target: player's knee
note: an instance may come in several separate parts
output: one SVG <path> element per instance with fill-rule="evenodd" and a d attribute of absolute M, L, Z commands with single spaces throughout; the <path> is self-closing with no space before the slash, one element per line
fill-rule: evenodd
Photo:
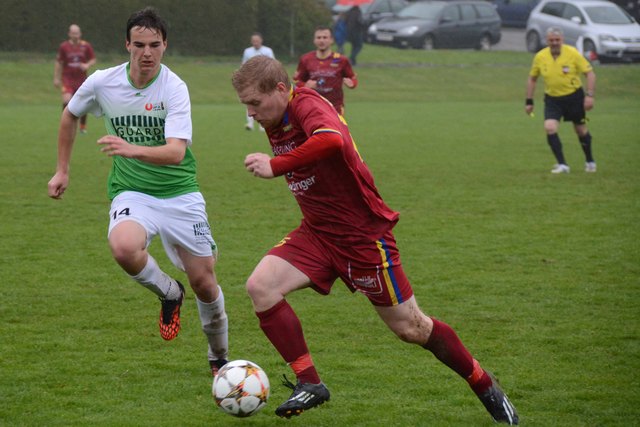
<path fill-rule="evenodd" d="M 427 342 L 431 331 L 431 326 L 425 315 L 418 318 L 414 318 L 410 321 L 403 322 L 392 326 L 392 330 L 400 340 L 407 343 L 423 345 Z"/>
<path fill-rule="evenodd" d="M 133 260 L 138 258 L 139 254 L 141 251 L 139 247 L 132 245 L 125 241 L 115 240 L 111 240 L 109 243 L 113 258 L 121 265 L 127 264 Z"/>
<path fill-rule="evenodd" d="M 579 138 L 583 138 L 584 137 L 589 133 L 587 128 L 583 126 L 577 126 L 574 128 L 575 132 Z"/>
<path fill-rule="evenodd" d="M 118 244 L 117 242 L 110 242 L 110 247 L 112 254 L 113 258 L 119 263 L 127 259 L 132 253 L 131 249 L 125 245 Z"/>
<path fill-rule="evenodd" d="M 252 301 L 259 301 L 267 295 L 267 287 L 265 282 L 259 278 L 259 276 L 252 274 L 248 279 L 245 286 L 247 292 Z"/>
<path fill-rule="evenodd" d="M 216 300 L 219 295 L 218 285 L 214 279 L 212 274 L 207 275 L 206 273 L 203 274 L 189 275 L 189 282 L 192 289 L 200 301 L 210 303 Z"/>
<path fill-rule="evenodd" d="M 420 344 L 424 341 L 425 333 L 424 328 L 421 328 L 419 324 L 414 322 L 402 322 L 394 325 L 390 325 L 392 330 L 401 341 L 408 343 Z"/>
<path fill-rule="evenodd" d="M 416 327 L 409 326 L 400 330 L 394 331 L 400 340 L 407 343 L 420 344 L 424 339 L 424 334 L 420 334 Z"/>
<path fill-rule="evenodd" d="M 394 331 L 396 335 L 401 341 L 409 343 L 411 342 L 411 338 L 410 331 L 406 330 L 397 330 L 395 331 Z"/>
<path fill-rule="evenodd" d="M 557 133 L 558 129 L 558 127 L 556 123 L 552 122 L 545 122 L 544 126 L 545 132 L 549 135 L 556 133 Z"/>

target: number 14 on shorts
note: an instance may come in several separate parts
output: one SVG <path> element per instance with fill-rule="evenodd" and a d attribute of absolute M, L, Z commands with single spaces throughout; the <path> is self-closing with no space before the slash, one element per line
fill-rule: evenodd
<path fill-rule="evenodd" d="M 114 210 L 111 215 L 113 220 L 115 220 L 122 216 L 128 216 L 130 215 L 130 211 L 129 208 L 125 208 L 118 211 L 117 209 Z"/>

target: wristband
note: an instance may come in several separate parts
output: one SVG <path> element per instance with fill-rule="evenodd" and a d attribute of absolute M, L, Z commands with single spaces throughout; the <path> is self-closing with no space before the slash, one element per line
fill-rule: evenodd
<path fill-rule="evenodd" d="M 534 102 L 532 98 L 526 98 L 525 103 L 525 105 L 530 106 L 528 105 L 533 106 L 534 104 Z"/>
<path fill-rule="evenodd" d="M 590 91 L 587 91 L 585 94 L 586 97 L 592 97 L 592 98 L 594 97 L 594 93 Z"/>

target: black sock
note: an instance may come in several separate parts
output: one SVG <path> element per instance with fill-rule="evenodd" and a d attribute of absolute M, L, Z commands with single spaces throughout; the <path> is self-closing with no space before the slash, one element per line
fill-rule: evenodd
<path fill-rule="evenodd" d="M 556 158 L 558 164 L 566 164 L 564 157 L 562 148 L 562 144 L 559 137 L 557 133 L 553 134 L 547 135 L 547 140 L 550 147 L 553 153 Z"/>
<path fill-rule="evenodd" d="M 586 158 L 586 162 L 594 162 L 591 149 L 591 136 L 589 132 L 588 132 L 583 136 L 579 136 L 579 140 Z"/>

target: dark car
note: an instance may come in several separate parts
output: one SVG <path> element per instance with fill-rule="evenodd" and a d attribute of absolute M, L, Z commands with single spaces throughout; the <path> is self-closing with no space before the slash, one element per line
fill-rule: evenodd
<path fill-rule="evenodd" d="M 371 25 L 367 32 L 367 40 L 372 43 L 388 45 L 399 47 L 410 47 L 430 50 L 436 48 L 474 48 L 484 50 L 490 50 L 491 46 L 499 42 L 501 37 L 501 21 L 493 5 L 485 1 L 472 1 L 455 0 L 453 1 L 421 1 L 413 3 L 403 9 L 393 18 L 385 19 Z"/>
<path fill-rule="evenodd" d="M 366 37 L 366 29 L 372 24 L 386 18 L 394 17 L 398 12 L 409 4 L 409 0 L 371 0 L 373 1 L 361 3 L 359 7 L 362 13 L 362 25 L 364 34 Z M 354 6 L 344 3 L 339 3 L 333 0 L 333 5 L 331 8 L 334 22 L 338 19 L 340 13 L 345 13 Z"/>
<path fill-rule="evenodd" d="M 527 20 L 531 11 L 537 4 L 541 0 L 492 0 L 502 21 L 502 25 L 506 27 L 515 27 L 522 28 L 526 27 Z"/>
<path fill-rule="evenodd" d="M 405 0 L 376 0 L 371 3 L 361 5 L 363 25 L 367 28 L 372 24 L 386 18 L 394 17 L 399 11 L 409 5 L 409 1 Z"/>

